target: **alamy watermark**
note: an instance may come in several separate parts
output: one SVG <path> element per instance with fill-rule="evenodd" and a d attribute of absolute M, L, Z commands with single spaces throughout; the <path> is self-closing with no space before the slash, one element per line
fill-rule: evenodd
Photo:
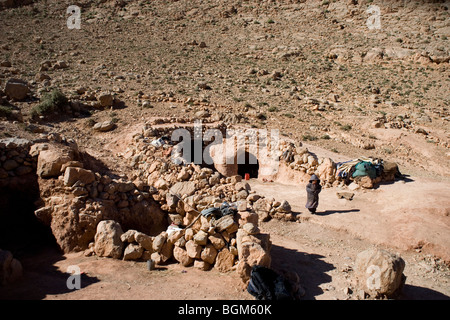
<path fill-rule="evenodd" d="M 366 11 L 370 15 L 366 21 L 367 27 L 371 30 L 381 29 L 381 11 L 379 6 L 375 5 L 370 5 Z M 68 29 L 81 29 L 81 10 L 79 6 L 75 5 L 70 5 L 65 12 L 70 15 L 66 22 Z"/>
<path fill-rule="evenodd" d="M 68 278 L 66 282 L 66 285 L 69 290 L 80 289 L 81 289 L 81 271 L 78 265 L 69 265 L 66 272 L 72 274 Z"/>
<path fill-rule="evenodd" d="M 65 13 L 70 14 L 66 22 L 68 29 L 81 29 L 81 10 L 79 6 L 74 5 L 70 5 L 67 9 Z"/>
<path fill-rule="evenodd" d="M 368 289 L 373 290 L 379 290 L 381 287 L 381 270 L 379 266 L 374 265 L 370 265 L 366 270 L 366 273 L 370 275 L 367 279 L 366 281 L 366 285 Z"/>
<path fill-rule="evenodd" d="M 369 30 L 380 29 L 381 29 L 381 11 L 379 6 L 375 5 L 370 5 L 366 11 L 369 15 L 370 15 L 366 21 L 366 24 L 369 29 Z"/>

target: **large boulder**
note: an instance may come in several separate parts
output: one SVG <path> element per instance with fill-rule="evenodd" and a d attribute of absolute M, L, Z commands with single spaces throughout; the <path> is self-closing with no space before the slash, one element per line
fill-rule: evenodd
<path fill-rule="evenodd" d="M 384 161 L 383 166 L 383 171 L 381 177 L 382 177 L 382 181 L 394 181 L 397 175 L 400 175 L 399 169 L 397 164 L 394 162 Z"/>
<path fill-rule="evenodd" d="M 7 96 L 11 99 L 18 100 L 16 101 L 21 101 L 25 99 L 30 91 L 29 89 L 26 81 L 19 79 L 11 78 L 6 83 L 4 91 L 6 95 Z"/>
<path fill-rule="evenodd" d="M 79 181 L 86 185 L 95 181 L 95 175 L 92 171 L 76 167 L 67 167 L 65 171 L 64 178 L 64 184 L 67 186 L 72 186 L 78 181 Z"/>
<path fill-rule="evenodd" d="M 104 220 L 99 223 L 97 227 L 97 232 L 95 235 L 95 243 L 94 250 L 97 256 L 108 257 L 119 259 L 122 255 L 123 249 L 123 243 L 121 240 L 121 236 L 123 232 L 120 224 L 112 220 Z"/>
<path fill-rule="evenodd" d="M 358 287 L 365 291 L 368 294 L 373 297 L 380 297 L 384 296 L 389 297 L 393 297 L 401 291 L 406 278 L 403 274 L 405 263 L 402 258 L 387 251 L 375 248 L 371 248 L 362 252 L 357 255 L 355 263 L 355 274 Z"/>
<path fill-rule="evenodd" d="M 250 278 L 251 267 L 258 265 L 268 267 L 270 267 L 271 261 L 270 251 L 271 247 L 270 235 L 260 233 L 251 235 L 243 229 L 238 229 L 236 240 L 239 262 L 237 268 L 237 272 L 244 283 L 246 283 Z"/>
<path fill-rule="evenodd" d="M 46 145 L 34 146 L 31 147 L 30 152 L 38 152 L 37 173 L 40 178 L 58 177 L 61 173 L 62 166 L 68 162 L 76 160 L 78 153 L 75 149 L 71 147 L 58 144 L 44 144 Z"/>

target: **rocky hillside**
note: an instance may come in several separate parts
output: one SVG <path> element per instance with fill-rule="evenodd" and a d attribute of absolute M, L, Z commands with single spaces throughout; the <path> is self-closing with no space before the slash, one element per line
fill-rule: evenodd
<path fill-rule="evenodd" d="M 66 1 L 0 0 L 0 150 L 0 187 L 7 191 L 0 199 L 9 217 L 13 209 L 11 196 L 28 185 L 31 191 L 23 210 L 33 209 L 64 252 L 81 251 L 95 255 L 97 227 L 102 220 L 115 220 L 129 234 L 119 242 L 120 253 L 149 257 L 161 254 L 163 243 L 170 243 L 169 257 L 193 264 L 202 260 L 199 252 L 208 248 L 206 269 L 222 261 L 215 256 L 222 253 L 205 234 L 213 225 L 199 223 L 188 236 L 182 232 L 171 238 L 164 231 L 168 224 L 181 221 L 187 227 L 196 217 L 167 192 L 177 183 L 194 185 L 194 192 L 183 199 L 198 210 L 227 201 L 246 200 L 243 217 L 232 220 L 235 250 L 226 255 L 233 261 L 226 269 L 236 268 L 242 279 L 248 280 L 251 255 L 241 256 L 241 239 L 237 235 L 247 223 L 270 220 L 307 222 L 309 218 L 292 213 L 290 205 L 276 194 L 269 197 L 251 191 L 233 175 L 197 166 L 181 168 L 169 162 L 167 150 L 149 146 L 150 139 L 157 139 L 178 127 L 198 121 L 221 128 L 278 129 L 283 139 L 283 170 L 277 182 L 287 177 L 298 185 L 307 181 L 313 172 L 320 176 L 325 188 L 343 188 L 342 201 L 351 201 L 355 190 L 359 201 L 374 187 L 373 181 L 355 181 L 349 194 L 345 183 L 336 177 L 336 162 L 361 157 L 381 158 L 409 177 L 438 181 L 448 187 L 450 160 L 450 96 L 449 1 L 326 0 L 207 0 L 87 0 L 73 1 L 71 9 Z M 420 242 L 411 230 L 411 243 L 438 244 L 444 260 L 448 257 L 444 236 L 426 234 Z M 427 210 L 444 222 L 449 213 L 448 201 L 441 199 Z M 143 250 L 134 235 L 145 231 L 152 242 L 163 238 L 161 245 Z M 185 245 L 199 234 L 204 238 L 191 255 Z M 416 208 L 405 208 L 399 203 L 397 212 L 413 212 Z M 261 255 L 265 258 L 270 246 L 261 244 Z M 252 235 L 267 236 L 254 230 L 247 225 Z M 311 150 L 319 150 L 327 155 L 317 155 Z M 256 236 L 250 244 L 259 243 Z M 12 262 L 11 254 L 3 253 Z"/>

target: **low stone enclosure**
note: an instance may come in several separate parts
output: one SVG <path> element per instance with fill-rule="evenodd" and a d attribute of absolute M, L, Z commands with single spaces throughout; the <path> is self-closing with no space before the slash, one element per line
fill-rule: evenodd
<path fill-rule="evenodd" d="M 32 197 L 35 217 L 49 229 L 63 252 L 83 251 L 87 254 L 126 260 L 152 260 L 157 264 L 177 262 L 186 267 L 192 266 L 205 270 L 214 268 L 222 272 L 233 271 L 238 273 L 244 284 L 248 283 L 252 266 L 259 265 L 270 267 L 270 235 L 259 232 L 259 224 L 273 218 L 294 221 L 300 218 L 292 211 L 288 202 L 282 199 L 266 198 L 255 193 L 245 180 L 245 176 L 266 180 L 275 180 L 288 176 L 299 182 L 307 182 L 312 174 L 318 175 L 324 187 L 331 187 L 347 183 L 336 176 L 336 164 L 329 158 L 318 158 L 300 145 L 275 136 L 263 139 L 263 152 L 245 141 L 266 134 L 252 128 L 234 128 L 236 133 L 231 135 L 224 123 L 208 123 L 199 129 L 195 124 L 173 123 L 174 119 L 158 119 L 144 125 L 141 132 L 134 134 L 125 151 L 116 155 L 128 165 L 129 171 L 120 176 L 115 175 L 106 168 L 99 169 L 92 157 L 80 151 L 75 141 L 52 133 L 35 142 L 14 138 L 0 140 L 0 191 L 31 193 L 37 193 L 39 197 Z M 205 216 L 200 212 L 215 207 L 220 208 L 224 203 L 232 204 L 236 212 L 221 217 Z M 205 157 L 194 163 L 181 151 L 193 148 L 193 157 L 200 151 Z M 216 134 L 211 143 L 198 145 L 195 137 L 201 136 L 202 140 L 212 132 Z M 223 151 L 232 139 L 231 153 Z M 220 161 L 230 156 L 232 161 Z M 394 177 L 383 176 L 382 180 Z"/>

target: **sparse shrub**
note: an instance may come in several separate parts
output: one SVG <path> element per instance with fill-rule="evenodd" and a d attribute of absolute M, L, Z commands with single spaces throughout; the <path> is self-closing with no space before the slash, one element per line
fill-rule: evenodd
<path fill-rule="evenodd" d="M 88 119 L 86 122 L 86 126 L 89 127 L 93 127 L 96 123 L 97 122 L 93 119 Z"/>
<path fill-rule="evenodd" d="M 274 106 L 270 107 L 268 109 L 269 112 L 277 112 L 278 110 L 278 108 Z"/>
<path fill-rule="evenodd" d="M 48 114 L 57 111 L 61 109 L 69 102 L 67 98 L 59 89 L 53 89 L 50 93 L 46 93 L 42 96 L 41 101 L 38 105 L 33 108 L 31 114 L 33 117 Z"/>
<path fill-rule="evenodd" d="M 294 118 L 295 116 L 290 113 L 287 113 L 283 115 L 286 117 L 289 118 Z"/>
<path fill-rule="evenodd" d="M 352 128 L 352 126 L 347 124 L 348 125 L 345 125 L 341 126 L 341 129 L 345 131 L 350 131 Z"/>
<path fill-rule="evenodd" d="M 329 140 L 332 138 L 327 134 L 326 134 L 321 137 L 321 138 L 325 140 Z"/>
<path fill-rule="evenodd" d="M 8 118 L 12 113 L 12 108 L 7 106 L 4 106 L 0 105 L 0 117 L 4 117 Z"/>
<path fill-rule="evenodd" d="M 316 141 L 318 138 L 314 136 L 307 134 L 308 135 L 303 135 L 302 138 L 303 141 Z"/>

